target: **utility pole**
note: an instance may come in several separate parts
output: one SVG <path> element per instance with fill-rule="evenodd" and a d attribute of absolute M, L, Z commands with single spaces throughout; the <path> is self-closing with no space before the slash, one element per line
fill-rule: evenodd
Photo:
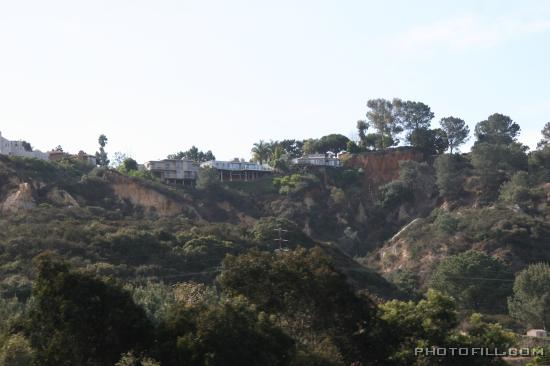
<path fill-rule="evenodd" d="M 283 238 L 283 232 L 288 232 L 288 230 L 283 229 L 280 227 L 274 230 L 277 232 L 278 232 L 278 238 L 274 239 L 274 241 L 278 242 L 279 249 L 278 247 L 277 251 L 283 251 L 283 245 L 282 247 L 283 242 L 288 242 L 288 240 L 284 239 Z"/>

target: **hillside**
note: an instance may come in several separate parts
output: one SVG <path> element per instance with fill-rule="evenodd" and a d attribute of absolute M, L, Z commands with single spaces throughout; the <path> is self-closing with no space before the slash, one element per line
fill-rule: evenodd
<path fill-rule="evenodd" d="M 126 176 L 114 170 L 94 169 L 72 162 L 61 164 L 35 160 L 0 157 L 0 208 L 1 278 L 0 291 L 6 295 L 28 296 L 33 276 L 31 269 L 32 258 L 46 250 L 55 252 L 66 258 L 73 265 L 90 273 L 133 281 L 162 280 L 169 283 L 193 279 L 209 283 L 216 277 L 218 268 L 224 256 L 229 253 L 238 254 L 253 248 L 275 250 L 276 227 L 284 227 L 290 248 L 319 246 L 334 259 L 335 265 L 349 275 L 350 281 L 359 289 L 366 289 L 377 296 L 386 297 L 398 296 L 395 288 L 373 271 L 360 265 L 339 249 L 340 242 L 331 241 L 350 230 L 336 216 L 338 206 L 332 207 L 322 218 L 314 217 L 315 213 L 335 204 L 317 204 L 330 195 L 330 190 L 319 181 L 313 182 L 311 187 L 305 187 L 303 202 L 279 195 L 271 178 L 262 182 L 203 190 L 170 187 L 157 182 Z M 343 233 L 336 235 L 324 235 L 327 230 L 320 221 L 329 215 L 336 215 L 328 219 Z"/>
<path fill-rule="evenodd" d="M 41 359 L 80 359 L 63 351 L 66 342 L 86 353 L 91 338 L 97 347 L 113 348 L 111 353 L 94 355 L 110 366 L 117 360 L 143 358 L 142 366 L 149 356 L 169 366 L 198 357 L 197 366 L 206 364 L 212 348 L 228 353 L 216 362 L 222 366 L 230 356 L 236 366 L 245 356 L 255 360 L 260 354 L 243 355 L 248 350 L 263 350 L 262 356 L 276 354 L 272 365 L 348 365 L 360 359 L 374 365 L 383 364 L 388 357 L 398 357 L 395 365 L 417 364 L 411 350 L 426 342 L 507 347 L 518 341 L 502 324 L 520 333 L 546 321 L 538 303 L 531 314 L 523 310 L 532 303 L 524 303 L 514 281 L 540 287 L 533 294 L 546 293 L 544 276 L 550 269 L 533 263 L 550 261 L 550 170 L 546 148 L 520 156 L 518 166 L 501 165 L 488 176 L 485 169 L 492 168 L 475 154 L 436 154 L 409 147 L 347 154 L 342 167 L 290 167 L 252 182 L 199 181 L 199 187 L 170 186 L 146 175 L 132 174 L 120 169 L 91 167 L 70 159 L 54 162 L 0 156 L 0 314 L 10 320 L 0 327 L 0 343 L 31 342 L 42 350 Z M 143 337 L 116 336 L 130 343 L 112 346 L 96 331 L 81 330 L 80 319 L 119 335 L 135 328 Z M 56 353 L 48 354 L 49 333 L 55 331 L 64 341 Z M 499 359 L 488 358 L 480 364 L 501 364 Z M 251 347 L 227 340 L 245 338 Z M 288 352 L 291 362 L 279 352 Z M 535 280 L 521 280 L 530 274 Z"/>

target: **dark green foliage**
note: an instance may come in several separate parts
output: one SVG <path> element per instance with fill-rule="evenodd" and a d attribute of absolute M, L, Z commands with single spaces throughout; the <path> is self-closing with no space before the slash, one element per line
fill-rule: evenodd
<path fill-rule="evenodd" d="M 520 207 L 527 208 L 531 206 L 534 195 L 530 188 L 529 176 L 527 172 L 521 171 L 516 173 L 512 176 L 511 180 L 505 183 L 501 186 L 499 198 L 503 201 L 510 204 L 516 204 Z"/>
<path fill-rule="evenodd" d="M 397 114 L 401 124 L 406 131 L 414 132 L 423 129 L 428 130 L 434 115 L 429 106 L 421 102 L 409 101 L 405 101 L 397 104 L 398 110 Z"/>
<path fill-rule="evenodd" d="M 24 151 L 31 152 L 33 150 L 31 145 L 30 143 L 26 141 L 22 141 L 21 143 L 23 147 L 26 150 Z"/>
<path fill-rule="evenodd" d="M 433 169 L 426 163 L 419 163 L 411 160 L 400 162 L 400 169 L 399 178 L 379 188 L 379 204 L 384 210 L 395 209 L 401 205 L 410 203 L 416 200 L 423 201 L 432 197 L 435 192 L 435 183 Z"/>
<path fill-rule="evenodd" d="M 172 366 L 182 365 L 197 366 L 207 365 L 218 366 L 238 366 L 242 365 L 275 366 L 289 365 L 293 359 L 294 347 L 294 341 L 274 325 L 266 314 L 259 313 L 242 298 L 236 298 L 208 306 L 185 307 L 179 304 L 173 307 L 161 329 L 161 344 L 158 358 L 163 365 Z"/>
<path fill-rule="evenodd" d="M 485 120 L 478 123 L 475 128 L 475 135 L 479 143 L 502 144 L 507 145 L 517 140 L 516 138 L 520 131 L 520 126 L 509 117 L 498 113 L 491 115 Z"/>
<path fill-rule="evenodd" d="M 79 180 L 82 175 L 87 173 L 93 168 L 80 162 L 72 160 L 64 160 L 58 163 L 37 159 L 17 157 L 12 157 L 5 160 L 5 169 L 10 169 L 5 173 L 14 174 L 19 178 L 23 180 L 30 179 L 41 181 L 48 184 L 59 182 L 75 182 Z"/>
<path fill-rule="evenodd" d="M 542 136 L 542 138 L 540 142 L 538 142 L 537 147 L 539 149 L 543 149 L 549 146 L 550 144 L 550 122 L 547 122 L 541 132 Z"/>
<path fill-rule="evenodd" d="M 436 225 L 436 229 L 444 234 L 449 235 L 453 235 L 458 232 L 459 226 L 460 221 L 451 215 L 442 213 L 442 214 L 437 215 L 436 220 L 435 218 L 434 224 Z"/>
<path fill-rule="evenodd" d="M 498 195 L 498 191 L 500 186 L 505 180 L 510 178 L 515 172 L 528 169 L 526 150 L 526 146 L 514 142 L 507 145 L 503 144 L 496 144 L 485 142 L 476 142 L 472 149 L 471 156 L 471 161 L 474 168 L 477 179 L 475 183 L 475 188 L 485 202 L 493 201 Z"/>
<path fill-rule="evenodd" d="M 209 190 L 214 189 L 221 186 L 220 179 L 216 170 L 211 168 L 200 168 L 197 179 L 197 188 Z"/>
<path fill-rule="evenodd" d="M 458 147 L 462 144 L 468 140 L 468 136 L 470 131 L 464 120 L 451 116 L 440 119 L 440 123 L 441 127 L 445 134 L 446 135 L 451 154 L 458 151 Z"/>
<path fill-rule="evenodd" d="M 286 175 L 281 177 L 277 177 L 273 179 L 273 183 L 278 190 L 280 194 L 284 194 L 295 195 L 302 192 L 306 189 L 315 185 L 319 182 L 319 178 L 313 174 L 307 174 L 293 173 L 295 174 Z"/>
<path fill-rule="evenodd" d="M 138 169 L 138 165 L 137 161 L 131 158 L 126 158 L 122 163 L 122 169 L 126 172 L 137 171 Z"/>
<path fill-rule="evenodd" d="M 264 248 L 273 249 L 278 248 L 279 244 L 284 247 L 296 248 L 298 246 L 310 246 L 314 243 L 295 223 L 287 219 L 275 217 L 263 217 L 252 227 L 251 234 L 254 240 Z M 280 237 L 286 241 L 279 243 L 278 240 Z"/>
<path fill-rule="evenodd" d="M 419 128 L 412 131 L 409 136 L 410 145 L 428 152 L 432 154 L 441 154 L 448 149 L 448 141 L 446 136 L 443 130 L 439 129 L 433 129 Z"/>
<path fill-rule="evenodd" d="M 346 151 L 349 153 L 353 154 L 361 152 L 361 148 L 358 146 L 356 142 L 350 140 L 346 145 Z"/>
<path fill-rule="evenodd" d="M 293 335 L 306 344 L 315 344 L 315 337 L 311 338 L 313 334 L 323 335 L 332 341 L 347 362 L 360 360 L 366 364 L 376 364 L 383 355 L 382 339 L 377 338 L 378 324 L 375 315 L 375 311 L 371 302 L 354 294 L 343 275 L 337 272 L 320 249 L 299 249 L 291 252 L 281 252 L 277 254 L 253 251 L 238 257 L 228 256 L 223 263 L 223 270 L 218 280 L 223 290 L 229 294 L 245 296 L 261 310 L 270 313 L 279 314 L 280 320 Z"/>
<path fill-rule="evenodd" d="M 95 153 L 97 165 L 101 167 L 105 167 L 109 166 L 110 161 L 107 154 L 104 149 L 108 141 L 107 137 L 103 134 L 99 136 L 98 141 L 100 146 L 99 151 Z"/>
<path fill-rule="evenodd" d="M 513 296 L 509 299 L 508 304 L 509 311 L 511 315 L 522 322 L 527 327 L 547 329 L 550 322 L 550 266 L 546 263 L 537 263 L 529 266 L 517 275 L 513 287 Z"/>
<path fill-rule="evenodd" d="M 142 309 L 134 304 L 129 293 L 113 285 L 107 284 L 101 281 L 69 270 L 67 265 L 48 255 L 43 255 L 36 259 L 37 277 L 33 290 L 34 301 L 30 310 L 26 328 L 26 332 L 35 350 L 38 364 L 57 366 L 112 365 L 119 359 L 121 354 L 132 349 L 140 349 L 150 341 L 151 327 Z"/>
<path fill-rule="evenodd" d="M 478 311 L 501 311 L 505 310 L 506 297 L 511 294 L 513 275 L 508 267 L 498 260 L 479 251 L 470 250 L 447 258 L 439 264 L 431 280 L 431 286 L 436 289 L 455 298 L 463 308 Z"/>
<path fill-rule="evenodd" d="M 492 202 L 498 195 L 498 190 L 501 184 L 519 170 L 527 170 L 528 166 L 527 156 L 525 152 L 527 147 L 515 141 L 520 129 L 519 125 L 513 122 L 510 117 L 499 114 L 492 114 L 487 120 L 479 122 L 476 126 L 475 133 L 477 140 L 472 149 L 471 156 L 471 161 L 476 173 L 477 179 L 473 183 L 474 188 L 478 193 L 483 203 Z"/>
<path fill-rule="evenodd" d="M 368 133 L 362 141 L 362 144 L 366 150 L 382 150 L 388 147 L 393 146 L 397 144 L 396 140 L 392 137 L 379 134 L 380 133 Z"/>
<path fill-rule="evenodd" d="M 204 152 L 200 150 L 197 147 L 193 146 L 189 150 L 185 151 L 181 151 L 177 153 L 173 154 L 167 156 L 167 159 L 171 159 L 176 160 L 186 159 L 191 160 L 197 162 L 204 162 L 214 160 L 216 159 L 211 150 Z"/>
<path fill-rule="evenodd" d="M 529 153 L 528 160 L 529 173 L 531 181 L 535 184 L 550 182 L 550 145 L 539 150 Z"/>
<path fill-rule="evenodd" d="M 330 151 L 336 153 L 341 151 L 346 150 L 347 145 L 350 140 L 347 137 L 340 134 L 331 134 L 322 137 L 314 142 L 314 150 L 319 153 L 325 153 Z"/>
<path fill-rule="evenodd" d="M 398 98 L 391 101 L 383 99 L 374 99 L 367 102 L 367 106 L 370 110 L 366 114 L 369 123 L 376 131 L 375 137 L 376 141 L 374 144 L 378 149 L 382 149 L 398 144 L 399 140 L 395 136 L 404 130 L 403 129 L 398 118 L 399 108 L 401 102 Z M 365 144 L 366 146 L 370 144 Z"/>
<path fill-rule="evenodd" d="M 414 195 L 411 188 L 404 182 L 400 180 L 396 180 L 389 183 L 385 185 L 380 188 L 379 197 L 380 195 L 379 201 L 382 208 L 387 209 L 392 209 L 402 204 L 410 202 L 414 199 Z"/>
<path fill-rule="evenodd" d="M 418 297 L 420 293 L 418 290 L 419 286 L 419 279 L 417 274 L 412 272 L 408 270 L 398 270 L 387 275 L 386 278 L 398 288 L 402 292 L 406 295 L 406 298 L 414 299 Z"/>
<path fill-rule="evenodd" d="M 286 140 L 276 141 L 270 144 L 275 148 L 280 147 L 285 154 L 290 158 L 295 158 L 299 157 L 303 155 L 303 141 L 296 140 L 292 139 L 284 139 Z"/>
<path fill-rule="evenodd" d="M 220 263 L 227 253 L 236 253 L 240 247 L 234 243 L 217 239 L 215 236 L 210 235 L 208 236 L 201 236 L 186 241 L 179 247 L 174 248 L 175 252 L 184 256 L 190 267 L 203 268 Z"/>
<path fill-rule="evenodd" d="M 382 317 L 391 333 L 393 338 L 391 354 L 388 360 L 394 365 L 457 365 L 506 365 L 501 359 L 496 357 L 462 356 L 443 356 L 419 354 L 415 356 L 415 349 L 419 348 L 424 349 L 434 347 L 449 348 L 470 347 L 479 347 L 504 351 L 515 343 L 514 336 L 499 325 L 484 322 L 479 314 L 473 314 L 465 325 L 467 333 L 462 333 L 458 327 L 458 309 L 452 298 L 432 290 L 429 290 L 426 298 L 416 303 L 411 301 L 405 302 L 394 300 L 381 305 Z"/>
<path fill-rule="evenodd" d="M 260 142 L 254 143 L 252 150 L 251 148 L 252 157 L 252 161 L 254 161 L 260 164 L 267 163 L 270 159 L 273 151 L 273 147 L 268 143 L 262 140 L 258 141 Z"/>
<path fill-rule="evenodd" d="M 454 154 L 450 155 L 445 154 L 437 157 L 434 164 L 436 172 L 436 181 L 437 187 L 441 196 L 449 200 L 456 200 L 464 196 L 464 183 L 466 176 L 466 170 L 467 162 L 462 156 Z"/>

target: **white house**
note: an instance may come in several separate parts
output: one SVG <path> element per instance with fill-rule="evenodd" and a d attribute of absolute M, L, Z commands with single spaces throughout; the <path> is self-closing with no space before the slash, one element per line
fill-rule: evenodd
<path fill-rule="evenodd" d="M 11 156 L 18 156 L 31 158 L 35 158 L 44 160 L 48 160 L 48 154 L 43 152 L 39 150 L 33 150 L 28 143 L 26 143 L 23 141 L 11 141 L 3 137 L 0 131 L 0 154 Z"/>
<path fill-rule="evenodd" d="M 326 154 L 312 154 L 306 155 L 302 157 L 293 159 L 292 162 L 295 165 L 320 166 L 341 167 L 341 160 L 336 157 L 331 152 Z"/>
<path fill-rule="evenodd" d="M 201 167 L 206 168 L 211 168 L 217 170 L 221 181 L 247 181 L 254 180 L 273 173 L 273 168 L 267 165 L 264 165 L 252 162 L 244 162 L 235 160 L 233 161 L 219 161 L 213 160 L 201 163 Z"/>
<path fill-rule="evenodd" d="M 170 184 L 174 184 L 194 186 L 197 178 L 197 174 L 200 166 L 195 162 L 191 160 L 181 159 L 183 160 L 171 159 L 163 159 L 165 160 L 149 161 L 144 164 L 146 169 L 150 171 L 152 175 L 158 178 L 165 183 Z"/>

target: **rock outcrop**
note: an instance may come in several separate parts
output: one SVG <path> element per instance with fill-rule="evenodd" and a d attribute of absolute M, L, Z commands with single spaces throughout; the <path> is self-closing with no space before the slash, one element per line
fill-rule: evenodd
<path fill-rule="evenodd" d="M 183 199 L 179 200 L 162 193 L 154 189 L 144 186 L 125 176 L 114 172 L 110 172 L 104 175 L 112 188 L 115 195 L 122 199 L 127 200 L 133 204 L 141 206 L 148 209 L 153 209 L 159 216 L 174 216 L 190 210 L 195 212 Z"/>
<path fill-rule="evenodd" d="M 56 188 L 54 188 L 47 193 L 46 197 L 49 201 L 55 205 L 59 206 L 68 207 L 78 207 L 80 206 L 73 196 L 64 190 Z"/>
<path fill-rule="evenodd" d="M 0 211 L 4 214 L 15 213 L 28 210 L 36 207 L 36 202 L 33 196 L 33 191 L 31 185 L 25 182 L 24 183 L 20 183 L 17 189 L 9 193 L 4 201 L 0 206 Z"/>

